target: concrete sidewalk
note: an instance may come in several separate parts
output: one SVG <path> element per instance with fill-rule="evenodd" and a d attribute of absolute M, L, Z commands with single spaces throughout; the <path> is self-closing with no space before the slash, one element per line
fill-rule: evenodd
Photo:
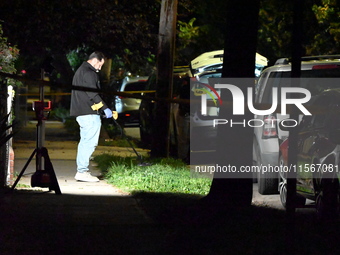
<path fill-rule="evenodd" d="M 127 194 L 102 180 L 98 183 L 91 183 L 79 182 L 74 179 L 74 176 L 76 172 L 76 163 L 75 161 L 77 149 L 77 142 L 73 141 L 45 141 L 45 147 L 47 148 L 50 159 L 57 177 L 60 188 L 62 192 L 67 194 L 92 195 L 127 195 Z M 15 173 L 19 174 L 23 169 L 29 158 L 34 151 L 36 145 L 34 141 L 19 141 L 14 143 L 15 163 Z M 99 155 L 105 153 L 120 156 L 136 157 L 136 156 L 130 148 L 126 148 L 102 146 L 98 146 L 93 156 Z M 34 157 L 29 164 L 19 182 L 18 187 L 26 186 L 30 185 L 32 175 L 36 169 L 36 161 Z M 100 177 L 100 171 L 96 168 L 95 164 L 92 160 L 90 163 L 90 170 L 93 175 Z M 145 150 L 137 149 L 138 153 L 144 155 L 148 152 Z"/>
<path fill-rule="evenodd" d="M 63 193 L 62 195 L 56 195 L 52 192 L 44 193 L 39 190 L 33 191 L 18 190 L 13 193 L 0 194 L 0 254 L 12 255 L 17 254 L 116 254 L 161 254 L 162 244 L 166 231 L 149 219 L 139 207 L 137 202 L 133 197 L 115 192 L 110 195 L 95 195 Z M 103 191 L 102 183 L 97 187 Z M 90 187 L 83 186 L 84 191 Z"/>
<path fill-rule="evenodd" d="M 46 147 L 58 180 L 62 195 L 56 195 L 54 191 L 48 192 L 48 188 L 26 188 L 30 184 L 31 176 L 35 171 L 35 158 L 31 161 L 19 183 L 19 187 L 13 192 L 0 194 L 0 254 L 86 254 L 179 254 L 177 253 L 167 253 L 167 241 L 175 246 L 177 245 L 171 241 L 175 237 L 170 227 L 155 222 L 146 215 L 135 198 L 102 180 L 97 183 L 78 182 L 74 180 L 76 166 L 75 160 L 77 141 L 71 139 L 60 123 L 50 123 L 46 125 Z M 14 143 L 15 161 L 15 172 L 20 173 L 36 146 L 34 139 L 35 126 L 32 122 L 22 133 L 17 135 Z M 253 203 L 262 203 L 279 208 L 280 204 L 278 196 L 262 196 L 258 194 L 256 185 L 254 185 Z M 129 148 L 123 148 L 104 146 L 98 146 L 94 155 L 102 153 L 110 153 L 116 155 L 127 155 L 134 156 L 134 152 Z M 91 172 L 95 175 L 101 175 L 94 165 L 91 165 Z M 146 154 L 146 150 L 138 149 L 139 153 Z"/>
<path fill-rule="evenodd" d="M 138 203 L 133 197 L 102 180 L 96 183 L 77 182 L 74 178 L 76 168 L 75 159 L 77 142 L 70 139 L 61 142 L 60 137 L 67 135 L 61 128 L 61 123 L 47 123 L 46 137 L 54 137 L 59 134 L 59 140 L 45 142 L 62 194 L 58 195 L 53 191 L 49 192 L 48 188 L 30 188 L 31 175 L 36 171 L 35 157 L 29 164 L 17 187 L 14 191 L 0 194 L 0 254 L 150 254 L 159 254 L 160 244 L 163 237 L 163 231 L 139 208 Z M 34 123 L 25 128 L 18 141 L 14 139 L 15 167 L 15 172 L 19 174 L 36 147 L 36 142 L 31 139 L 24 140 L 25 136 L 31 135 L 35 130 Z M 117 155 L 133 155 L 133 151 L 129 149 L 99 146 L 94 154 L 109 153 Z M 90 171 L 95 175 L 101 175 L 93 164 Z M 138 150 L 142 153 L 148 153 L 143 150 Z"/>
<path fill-rule="evenodd" d="M 73 179 L 76 172 L 76 165 L 75 161 L 76 157 L 78 140 L 77 142 L 73 136 L 69 134 L 62 123 L 57 121 L 45 121 L 45 139 L 44 146 L 47 150 L 59 183 L 60 188 L 62 193 L 68 194 L 91 195 L 128 195 L 118 189 L 102 180 L 98 183 L 90 183 L 78 182 Z M 14 137 L 13 146 L 15 157 L 14 169 L 16 174 L 19 174 L 36 148 L 36 121 L 29 121 Z M 105 153 L 125 157 L 137 157 L 132 148 L 127 148 L 108 146 L 98 146 L 92 156 L 100 155 Z M 31 181 L 31 176 L 36 170 L 36 161 L 34 156 L 20 180 L 18 187 L 29 186 Z M 92 161 L 89 169 L 93 175 L 100 177 L 100 173 L 96 168 Z M 143 156 L 147 155 L 148 150 L 136 148 L 136 151 Z M 104 130 L 102 130 L 100 139 L 103 140 L 107 137 Z"/>

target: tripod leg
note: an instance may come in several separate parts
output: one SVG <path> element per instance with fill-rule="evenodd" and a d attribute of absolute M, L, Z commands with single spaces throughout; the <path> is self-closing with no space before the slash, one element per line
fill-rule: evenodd
<path fill-rule="evenodd" d="M 60 195 L 62 194 L 59 186 L 55 172 L 53 168 L 52 162 L 51 161 L 49 157 L 47 149 L 44 146 L 41 150 L 42 155 L 45 159 L 45 170 L 48 171 L 51 180 L 50 189 L 50 190 L 54 190 L 56 194 Z"/>
<path fill-rule="evenodd" d="M 18 176 L 15 182 L 11 188 L 11 190 L 12 192 L 15 188 L 17 184 L 20 180 L 23 174 L 31 161 L 37 151 L 37 149 L 35 149 L 29 158 L 22 170 Z"/>

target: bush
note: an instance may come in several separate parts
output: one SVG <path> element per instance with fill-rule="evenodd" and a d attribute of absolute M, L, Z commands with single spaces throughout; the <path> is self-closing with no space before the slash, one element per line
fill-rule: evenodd
<path fill-rule="evenodd" d="M 65 121 L 70 118 L 70 111 L 67 109 L 63 107 L 59 107 L 54 109 L 50 112 L 50 118 L 52 118 L 62 121 L 63 123 L 67 122 Z"/>

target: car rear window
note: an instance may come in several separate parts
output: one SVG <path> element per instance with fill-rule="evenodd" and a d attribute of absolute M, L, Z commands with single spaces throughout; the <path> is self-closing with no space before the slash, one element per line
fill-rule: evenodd
<path fill-rule="evenodd" d="M 312 70 L 303 70 L 302 69 L 300 78 L 328 78 L 333 77 L 331 78 L 340 77 L 340 66 L 335 67 L 334 65 L 316 65 L 315 68 L 310 69 Z M 291 72 L 282 72 L 282 77 L 291 77 Z"/>
<path fill-rule="evenodd" d="M 318 95 L 325 90 L 335 88 L 340 88 L 340 83 L 337 81 L 340 77 L 340 68 L 316 68 L 318 69 L 306 70 L 301 70 L 301 78 L 299 78 L 300 86 L 309 90 L 312 96 Z M 272 103 L 272 88 L 277 87 L 280 91 L 280 88 L 285 87 L 290 87 L 292 83 L 291 72 L 271 72 L 266 85 L 263 95 L 262 99 L 262 103 Z M 290 98 L 296 97 L 292 94 Z"/>

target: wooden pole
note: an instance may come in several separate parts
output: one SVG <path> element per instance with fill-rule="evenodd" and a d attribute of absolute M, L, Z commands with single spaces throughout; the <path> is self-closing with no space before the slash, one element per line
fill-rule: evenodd
<path fill-rule="evenodd" d="M 177 16 L 177 0 L 162 0 L 160 16 L 159 34 L 159 38 L 157 60 L 157 82 L 156 97 L 162 99 L 172 98 L 173 68 L 174 60 L 175 40 Z M 153 126 L 154 130 L 153 145 L 151 152 L 152 157 L 169 157 L 170 115 L 170 104 L 161 100 L 155 103 L 154 120 Z"/>
<path fill-rule="evenodd" d="M 299 84 L 296 84 L 301 74 L 301 65 L 302 47 L 303 13 L 303 8 L 304 0 L 295 0 L 294 3 L 293 24 L 292 39 L 292 70 L 291 74 L 292 80 L 292 87 L 299 87 Z M 293 171 L 288 173 L 287 184 L 287 193 L 286 210 L 288 217 L 293 218 L 295 214 L 296 204 L 295 206 L 296 188 L 296 172 Z M 296 126 L 289 133 L 288 166 L 296 166 L 297 162 L 297 146 L 298 130 Z M 292 112 L 290 118 L 298 121 L 299 116 L 297 107 L 293 107 Z"/>

